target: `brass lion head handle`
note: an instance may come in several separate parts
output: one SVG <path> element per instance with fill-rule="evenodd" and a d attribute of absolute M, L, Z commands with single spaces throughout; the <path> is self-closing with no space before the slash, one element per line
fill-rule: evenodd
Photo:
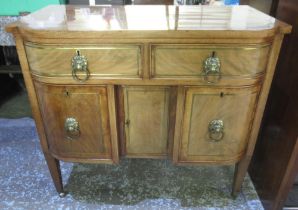
<path fill-rule="evenodd" d="M 81 133 L 80 132 L 79 122 L 74 118 L 72 117 L 68 117 L 70 118 L 66 118 L 64 126 L 67 138 L 71 140 L 73 140 L 79 137 Z"/>
<path fill-rule="evenodd" d="M 222 120 L 215 119 L 217 120 L 212 120 L 209 124 L 208 128 L 209 134 L 209 138 L 214 141 L 219 141 L 223 139 L 224 135 L 224 124 Z"/>
<path fill-rule="evenodd" d="M 221 77 L 221 73 L 220 69 L 221 65 L 219 58 L 215 56 L 215 51 L 213 51 L 211 56 L 207 58 L 204 62 L 203 68 L 204 80 L 208 82 L 209 83 L 215 83 L 219 81 Z M 214 80 L 210 80 L 210 77 L 208 76 L 216 76 L 216 79 Z"/>
<path fill-rule="evenodd" d="M 79 50 L 78 51 L 77 49 L 76 54 L 72 59 L 71 61 L 72 71 L 72 77 L 76 80 L 82 82 L 83 82 L 89 79 L 90 73 L 88 69 L 88 61 L 86 57 L 82 55 L 81 54 Z M 78 71 L 80 73 L 84 73 L 84 76 L 82 78 L 77 75 Z"/>

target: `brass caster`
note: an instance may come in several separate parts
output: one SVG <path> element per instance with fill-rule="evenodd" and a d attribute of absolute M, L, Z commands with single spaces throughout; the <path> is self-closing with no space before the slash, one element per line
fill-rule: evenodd
<path fill-rule="evenodd" d="M 61 192 L 60 194 L 59 192 L 59 197 L 62 198 L 64 198 L 66 196 L 66 192 Z"/>

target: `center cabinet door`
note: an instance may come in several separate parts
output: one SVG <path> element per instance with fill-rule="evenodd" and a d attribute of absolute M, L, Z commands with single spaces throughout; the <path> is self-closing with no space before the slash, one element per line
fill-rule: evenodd
<path fill-rule="evenodd" d="M 107 97 L 109 96 L 107 87 L 101 86 L 80 86 L 46 85 L 36 82 L 35 85 L 41 109 L 43 121 L 48 142 L 51 153 L 59 159 L 73 161 L 77 160 L 89 162 L 101 162 L 110 163 L 118 161 L 117 144 L 112 141 L 111 122 L 112 121 L 109 117 L 109 103 L 113 103 L 115 99 Z"/>
<path fill-rule="evenodd" d="M 125 154 L 129 157 L 159 157 L 166 156 L 168 147 L 169 110 L 170 88 L 166 87 L 123 87 L 124 106 L 125 120 L 124 127 L 125 125 Z"/>

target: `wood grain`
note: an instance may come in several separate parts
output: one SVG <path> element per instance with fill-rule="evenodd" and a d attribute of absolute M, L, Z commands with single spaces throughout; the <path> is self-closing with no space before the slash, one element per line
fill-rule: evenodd
<path fill-rule="evenodd" d="M 237 174 L 235 174 L 234 179 L 233 190 L 232 194 L 235 195 L 240 191 L 241 185 L 243 181 L 245 174 L 244 172 L 247 171 L 256 143 L 262 118 L 271 84 L 273 77 L 275 68 L 281 45 L 283 38 L 284 34 L 277 34 L 273 43 L 270 53 L 266 71 L 267 71 L 264 81 L 262 85 L 261 91 L 256 109 L 255 116 L 250 133 L 250 135 L 247 148 L 245 152 L 245 157 L 246 161 L 241 161 L 238 165 L 239 170 Z"/>
<path fill-rule="evenodd" d="M 111 145 L 112 159 L 114 163 L 119 163 L 119 147 L 118 130 L 118 126 L 116 114 L 116 110 L 115 93 L 116 91 L 113 85 L 109 85 L 107 86 L 108 106 L 108 113 L 109 113 L 108 117 L 109 125 L 111 136 Z M 103 110 L 101 111 L 106 111 L 104 110 Z"/>
<path fill-rule="evenodd" d="M 167 156 L 169 113 L 169 88 L 165 87 L 124 87 L 124 94 L 125 118 L 126 123 L 125 127 L 126 137 L 126 155 L 131 156 Z"/>
<path fill-rule="evenodd" d="M 17 51 L 19 58 L 25 84 L 27 89 L 29 100 L 31 106 L 32 112 L 33 117 L 35 121 L 38 134 L 40 140 L 41 148 L 46 159 L 48 168 L 52 178 L 55 188 L 58 193 L 63 193 L 64 191 L 61 173 L 59 160 L 55 158 L 50 154 L 49 149 L 49 145 L 46 137 L 45 130 L 42 120 L 42 117 L 37 98 L 34 85 L 29 70 L 29 66 L 28 62 L 26 58 L 26 54 L 25 49 L 23 45 L 23 40 L 21 36 L 15 31 L 15 38 Z"/>
<path fill-rule="evenodd" d="M 242 155 L 247 145 L 249 131 L 253 117 L 253 111 L 256 104 L 256 100 L 258 93 L 258 88 L 257 86 L 251 89 L 245 88 L 223 88 L 219 89 L 215 88 L 186 88 L 185 105 L 185 110 L 183 118 L 181 141 L 179 151 L 179 160 L 186 162 L 189 161 L 193 162 L 214 161 L 219 163 L 222 161 L 231 161 L 238 158 L 240 153 Z M 224 135 L 222 140 L 216 142 L 210 139 L 208 129 L 209 122 L 216 119 L 224 121 Z"/>
<path fill-rule="evenodd" d="M 177 110 L 177 101 L 178 89 L 179 88 L 171 86 L 173 87 L 170 87 L 169 110 L 169 119 L 168 140 L 168 157 L 171 159 L 173 159 L 174 137 L 175 139 L 175 126 L 176 120 L 175 122 Z"/>
<path fill-rule="evenodd" d="M 29 63 L 31 72 L 36 75 L 51 77 L 72 77 L 71 59 L 76 55 L 76 51 L 79 50 L 81 55 L 85 56 L 88 61 L 88 70 L 90 71 L 91 79 L 93 76 L 106 77 L 141 77 L 141 46 L 133 45 L 60 45 L 47 45 L 28 43 L 28 41 L 25 45 L 27 56 Z"/>
<path fill-rule="evenodd" d="M 173 163 L 178 164 L 179 158 L 179 153 L 181 141 L 182 130 L 183 116 L 185 108 L 185 102 L 184 104 L 185 98 L 185 87 L 183 86 L 178 86 L 177 95 L 176 111 L 175 120 L 174 133 L 173 152 Z"/>
<path fill-rule="evenodd" d="M 153 48 L 152 53 L 151 76 L 158 78 L 166 78 L 199 77 L 203 77 L 203 69 L 204 61 L 215 52 L 215 56 L 219 58 L 221 66 L 220 70 L 222 77 L 253 77 L 257 74 L 259 74 L 265 70 L 267 62 L 270 45 L 248 45 L 244 46 L 238 45 L 197 45 L 156 45 L 151 47 Z"/>
<path fill-rule="evenodd" d="M 163 86 L 161 85 L 170 86 L 184 85 L 205 86 L 212 86 L 202 77 L 197 77 L 199 76 L 194 77 L 178 78 L 179 77 L 173 78 L 159 78 L 143 79 L 137 78 L 139 79 L 134 79 L 127 77 L 120 78 L 106 77 L 96 77 L 94 76 L 83 83 L 74 79 L 71 77 L 67 78 L 63 77 L 47 77 L 32 75 L 34 79 L 43 83 L 55 84 L 66 85 L 64 84 L 75 85 L 79 85 L 83 84 L 90 85 L 122 85 L 155 86 Z M 213 87 L 214 85 L 223 87 L 228 86 L 249 86 L 257 84 L 264 79 L 264 74 L 261 74 L 254 77 L 247 78 L 243 77 L 222 77 L 216 84 L 212 84 Z"/>
<path fill-rule="evenodd" d="M 107 91 L 105 87 L 85 87 L 63 86 L 47 86 L 36 82 L 35 85 L 37 91 L 39 103 L 42 111 L 43 121 L 46 126 L 46 133 L 49 144 L 49 148 L 52 153 L 64 157 L 82 159 L 90 158 L 105 159 L 112 159 L 111 134 L 109 122 L 107 94 Z M 64 127 L 66 118 L 73 117 L 79 122 L 81 136 L 72 140 L 69 139 Z"/>

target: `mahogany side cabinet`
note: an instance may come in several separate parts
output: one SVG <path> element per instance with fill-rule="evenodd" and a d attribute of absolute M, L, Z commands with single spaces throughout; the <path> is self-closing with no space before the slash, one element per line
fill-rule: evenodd
<path fill-rule="evenodd" d="M 235 197 L 238 193 L 252 156 L 275 67 L 284 35 L 291 32 L 291 26 L 247 6 L 93 6 L 52 5 L 24 17 L 18 22 L 8 25 L 5 30 L 14 34 L 17 50 L 42 148 L 57 191 L 64 196 L 59 161 L 118 164 L 120 158 L 168 158 L 175 164 L 219 164 L 236 164 L 232 193 Z"/>

